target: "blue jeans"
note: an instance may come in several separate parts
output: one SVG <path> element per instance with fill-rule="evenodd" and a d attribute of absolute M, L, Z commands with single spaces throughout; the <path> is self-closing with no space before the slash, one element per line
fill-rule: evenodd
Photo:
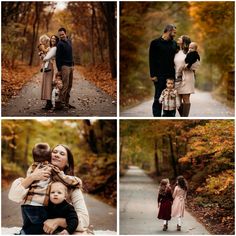
<path fill-rule="evenodd" d="M 46 233 L 43 230 L 43 225 L 44 221 L 46 221 L 48 217 L 48 213 L 47 212 L 46 207 L 42 206 L 36 206 L 26 205 L 22 205 L 21 208 L 23 220 L 23 226 L 21 232 L 21 234 L 42 234 Z"/>

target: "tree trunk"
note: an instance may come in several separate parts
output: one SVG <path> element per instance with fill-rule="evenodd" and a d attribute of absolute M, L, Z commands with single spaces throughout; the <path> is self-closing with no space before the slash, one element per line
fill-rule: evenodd
<path fill-rule="evenodd" d="M 83 123 L 84 121 L 84 126 L 85 130 L 83 131 L 85 131 L 84 136 L 86 140 L 89 145 L 90 148 L 93 153 L 98 154 L 97 143 L 96 136 L 93 128 L 91 124 L 90 120 L 84 120 Z"/>
<path fill-rule="evenodd" d="M 168 138 L 169 136 L 170 151 L 171 163 L 172 161 L 172 166 L 174 173 L 174 177 L 177 177 L 178 173 L 177 174 L 177 169 L 175 157 L 174 155 L 173 144 L 171 135 L 169 133 Z"/>
<path fill-rule="evenodd" d="M 155 166 L 156 176 L 159 176 L 160 174 L 159 162 L 158 157 L 158 150 L 157 145 L 158 147 L 157 143 L 158 141 L 156 137 L 154 140 L 154 158 Z"/>
<path fill-rule="evenodd" d="M 94 33 L 95 17 L 95 10 L 93 4 L 91 4 L 92 9 L 91 22 L 91 52 L 92 60 L 92 64 L 95 65 L 95 52 L 94 37 Z"/>
<path fill-rule="evenodd" d="M 106 3 L 101 3 L 102 9 L 107 22 L 107 32 L 108 36 L 109 54 L 109 58 L 110 68 L 112 76 L 112 78 L 116 78 L 116 33 L 115 35 L 116 29 L 115 10 L 115 6 L 114 2 L 104 2 Z"/>
<path fill-rule="evenodd" d="M 28 167 L 28 149 L 30 137 L 29 135 L 29 131 L 28 129 L 26 136 L 25 150 L 24 153 L 24 162 L 23 163 L 24 169 L 27 169 Z"/>

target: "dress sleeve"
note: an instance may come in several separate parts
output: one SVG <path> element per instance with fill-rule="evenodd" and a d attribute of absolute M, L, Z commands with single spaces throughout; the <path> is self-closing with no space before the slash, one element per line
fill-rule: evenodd
<path fill-rule="evenodd" d="M 84 231 L 88 228 L 89 224 L 89 215 L 84 199 L 82 192 L 80 189 L 76 189 L 72 191 L 71 197 L 72 203 L 78 216 L 79 222 L 78 226 L 76 230 L 79 231 Z"/>
<path fill-rule="evenodd" d="M 12 184 L 8 194 L 8 198 L 13 201 L 19 203 L 21 203 L 23 201 L 29 190 L 29 188 L 25 189 L 22 185 L 21 183 L 24 178 L 19 178 L 15 180 Z"/>
<path fill-rule="evenodd" d="M 48 52 L 44 58 L 43 61 L 48 61 L 57 55 L 56 54 L 57 47 L 53 47 L 51 48 L 50 48 Z"/>
<path fill-rule="evenodd" d="M 174 189 L 174 191 L 172 195 L 173 199 L 176 197 L 177 193 L 177 187 L 178 189 L 177 185 Z"/>

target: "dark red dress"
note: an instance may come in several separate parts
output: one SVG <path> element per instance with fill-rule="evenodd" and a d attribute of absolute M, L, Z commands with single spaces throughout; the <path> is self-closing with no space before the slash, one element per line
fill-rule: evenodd
<path fill-rule="evenodd" d="M 166 220 L 170 220 L 171 218 L 171 209 L 173 200 L 171 190 L 169 187 L 166 192 L 158 195 L 158 203 L 160 203 L 160 206 L 157 218 L 160 219 Z"/>

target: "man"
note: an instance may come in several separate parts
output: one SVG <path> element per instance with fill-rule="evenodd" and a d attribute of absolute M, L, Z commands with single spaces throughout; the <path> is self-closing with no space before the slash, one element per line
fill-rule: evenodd
<path fill-rule="evenodd" d="M 176 34 L 176 27 L 173 25 L 167 25 L 164 30 L 164 32 L 162 36 L 152 41 L 150 45 L 149 52 L 150 81 L 151 79 L 153 82 L 155 87 L 155 91 L 154 100 L 152 108 L 154 117 L 161 117 L 162 106 L 159 102 L 159 98 L 162 92 L 166 86 L 166 78 L 175 78 L 174 59 L 175 54 L 177 50 L 177 43 L 173 40 Z"/>
<path fill-rule="evenodd" d="M 68 38 L 66 34 L 66 29 L 61 27 L 58 31 L 58 33 L 60 40 L 57 45 L 56 58 L 56 63 L 58 71 L 58 72 L 62 77 L 63 87 L 61 91 L 60 98 L 62 105 L 62 107 L 71 108 L 75 108 L 75 107 L 69 104 L 70 95 L 71 87 L 72 89 L 73 75 L 73 68 L 74 64 L 73 60 L 72 49 L 71 41 Z"/>

